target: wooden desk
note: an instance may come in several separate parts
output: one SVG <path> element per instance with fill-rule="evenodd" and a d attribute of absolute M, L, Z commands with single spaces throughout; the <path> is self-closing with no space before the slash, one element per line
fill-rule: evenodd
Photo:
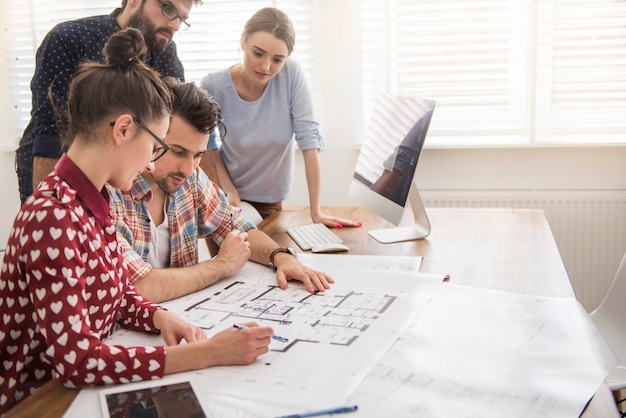
<path fill-rule="evenodd" d="M 381 244 L 367 234 L 367 230 L 393 226 L 365 208 L 335 207 L 324 207 L 323 212 L 339 216 L 359 219 L 364 227 L 338 229 L 334 230 L 350 248 L 349 254 L 408 255 L 424 256 L 421 271 L 427 273 L 450 274 L 452 282 L 523 293 L 534 293 L 546 296 L 573 297 L 573 291 L 550 229 L 543 212 L 535 210 L 491 209 L 465 209 L 445 208 L 429 209 L 428 213 L 432 226 L 432 234 L 425 240 L 388 244 Z M 44 418 L 62 417 L 78 392 L 63 387 L 54 379 L 29 398 L 10 411 L 5 417 L 9 418 L 38 416 Z M 287 226 L 311 223 L 308 207 L 285 207 L 281 213 L 264 221 L 258 226 L 282 246 L 291 246 L 301 251 L 285 232 Z M 611 392 L 603 384 L 581 416 L 587 418 L 604 418 L 619 417 Z"/>
<path fill-rule="evenodd" d="M 423 240 L 386 244 L 380 243 L 366 233 L 368 230 L 394 226 L 365 208 L 335 207 L 324 207 L 323 211 L 328 214 L 356 219 L 364 223 L 361 228 L 332 229 L 336 234 L 341 237 L 350 249 L 349 254 L 416 255 L 424 256 L 421 271 L 426 273 L 449 274 L 453 282 L 493 289 L 560 297 L 575 296 L 549 226 L 543 212 L 538 210 L 437 208 L 429 209 L 428 213 L 432 228 L 430 236 Z M 290 246 L 301 251 L 285 232 L 288 226 L 311 223 L 308 207 L 287 207 L 279 214 L 264 221 L 260 227 L 282 246 Z"/>

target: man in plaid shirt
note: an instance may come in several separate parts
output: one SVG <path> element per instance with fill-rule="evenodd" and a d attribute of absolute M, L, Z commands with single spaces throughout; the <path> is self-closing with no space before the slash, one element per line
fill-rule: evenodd
<path fill-rule="evenodd" d="M 166 142 L 170 149 L 154 163 L 154 168 L 138 176 L 130 190 L 126 192 L 109 187 L 111 213 L 129 270 L 130 281 L 143 296 L 155 302 L 170 300 L 199 290 L 234 274 L 242 268 L 248 260 L 271 266 L 276 269 L 277 284 L 284 290 L 288 280 L 300 280 L 310 292 L 327 290 L 334 280 L 326 274 L 310 269 L 299 262 L 289 249 L 282 248 L 268 236 L 241 216 L 241 209 L 231 206 L 222 190 L 211 181 L 199 166 L 202 155 L 206 152 L 210 133 L 222 122 L 220 107 L 205 90 L 191 83 L 186 83 L 169 77 L 165 79 L 172 92 L 174 107 Z M 197 246 L 206 244 L 198 242 L 208 236 L 220 247 L 217 255 L 210 260 L 199 262 Z"/>

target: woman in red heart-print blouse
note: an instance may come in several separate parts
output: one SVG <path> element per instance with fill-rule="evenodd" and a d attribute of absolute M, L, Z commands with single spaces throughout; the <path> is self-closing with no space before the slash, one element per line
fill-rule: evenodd
<path fill-rule="evenodd" d="M 248 364 L 268 351 L 272 328 L 250 325 L 244 332 L 229 328 L 208 339 L 202 330 L 183 321 L 176 315 L 141 297 L 128 282 L 126 266 L 117 244 L 115 227 L 111 224 L 105 183 L 123 189 L 129 189 L 138 173 L 153 169 L 152 162 L 169 150 L 163 139 L 168 129 L 171 106 L 171 94 L 155 72 L 139 60 L 147 48 L 141 33 L 134 29 L 126 29 L 112 36 L 105 46 L 106 64 L 83 63 L 71 84 L 67 108 L 69 124 L 64 141 L 69 147 L 55 167 L 22 206 L 15 219 L 6 248 L 0 279 L 0 358 L 3 368 L 0 378 L 0 416 L 51 378 L 57 378 L 69 388 L 161 378 L 165 374 L 229 364 Z M 119 317 L 123 326 L 148 332 L 161 333 L 167 347 L 129 347 L 109 346 L 102 341 L 112 333 Z"/>

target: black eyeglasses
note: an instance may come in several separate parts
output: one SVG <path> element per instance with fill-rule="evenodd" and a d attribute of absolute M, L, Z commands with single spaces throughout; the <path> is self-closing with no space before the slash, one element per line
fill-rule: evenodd
<path fill-rule="evenodd" d="M 133 116 L 133 121 L 142 129 L 146 130 L 162 147 L 153 146 L 153 158 L 150 162 L 154 162 L 163 156 L 170 148 L 164 140 L 158 136 L 145 125 L 137 118 Z M 115 121 L 110 122 L 110 126 L 115 126 Z"/>
<path fill-rule="evenodd" d="M 190 28 L 190 23 L 188 23 L 186 18 L 179 16 L 176 9 L 170 4 L 162 0 L 156 0 L 161 6 L 161 11 L 164 17 L 171 21 L 176 20 L 174 19 L 179 19 L 180 23 L 181 23 L 180 28 L 183 32 Z"/>

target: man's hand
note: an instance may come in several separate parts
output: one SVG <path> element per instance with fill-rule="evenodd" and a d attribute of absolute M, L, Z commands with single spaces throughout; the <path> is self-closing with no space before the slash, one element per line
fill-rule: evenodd
<path fill-rule="evenodd" d="M 225 272 L 228 276 L 232 275 L 241 270 L 249 259 L 251 254 L 250 248 L 250 244 L 248 241 L 248 233 L 237 230 L 233 230 L 225 238 L 220 247 L 216 259 L 212 261 L 224 263 Z"/>
<path fill-rule="evenodd" d="M 299 262 L 297 259 L 290 254 L 284 253 L 278 253 L 274 258 L 274 263 L 277 268 L 276 275 L 278 284 L 282 290 L 287 289 L 287 282 L 291 280 L 297 280 L 303 283 L 308 291 L 312 293 L 316 291 L 322 292 L 330 288 L 330 284 L 335 283 L 331 277 L 324 273 L 313 270 Z"/>

